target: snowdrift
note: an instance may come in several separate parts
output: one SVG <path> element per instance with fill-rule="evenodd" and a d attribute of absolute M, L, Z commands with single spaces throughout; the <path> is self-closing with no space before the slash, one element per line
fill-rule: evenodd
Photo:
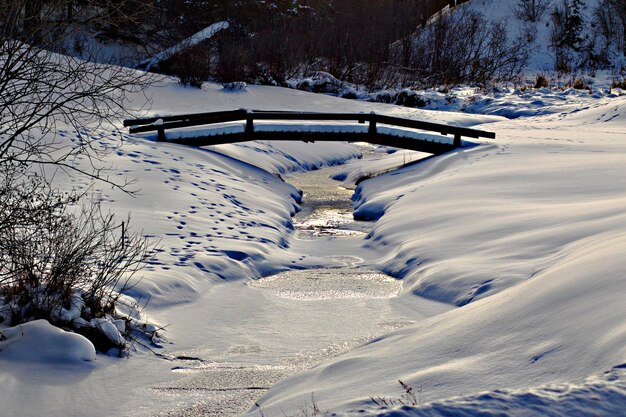
<path fill-rule="evenodd" d="M 2 330 L 0 340 L 0 361 L 35 362 L 54 364 L 64 363 L 68 364 L 94 361 L 96 357 L 96 350 L 90 341 L 84 337 L 75 333 L 70 333 L 53 326 L 44 320 L 37 320 L 22 325 Z"/>
<path fill-rule="evenodd" d="M 577 112 L 489 126 L 499 131 L 498 142 L 437 158 L 361 183 L 358 192 L 358 214 L 380 217 L 370 235 L 369 244 L 387 254 L 380 259 L 386 270 L 405 279 L 406 297 L 418 295 L 465 306 L 371 342 L 335 360 L 277 384 L 259 403 L 266 414 L 309 404 L 313 392 L 321 410 L 352 409 L 371 403 L 370 397 L 399 398 L 398 379 L 420 390 L 426 403 L 488 390 L 503 389 L 526 389 L 552 383 L 582 381 L 587 377 L 608 371 L 626 361 L 626 304 L 622 301 L 626 290 L 626 264 L 622 258 L 626 247 L 626 172 L 623 167 L 626 160 L 626 99 L 599 103 Z"/>

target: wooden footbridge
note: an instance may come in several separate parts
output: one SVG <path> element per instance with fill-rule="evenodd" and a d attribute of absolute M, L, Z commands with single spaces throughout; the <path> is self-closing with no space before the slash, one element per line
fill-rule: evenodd
<path fill-rule="evenodd" d="M 159 141 L 164 141 L 193 146 L 203 146 L 259 140 L 272 140 L 313 142 L 320 141 L 363 142 L 436 154 L 446 152 L 462 146 L 462 137 L 475 138 L 495 138 L 495 133 L 479 130 L 436 123 L 370 113 L 329 113 L 250 110 L 241 110 L 188 114 L 172 116 L 125 120 L 124 124 L 132 134 L 146 134 Z"/>

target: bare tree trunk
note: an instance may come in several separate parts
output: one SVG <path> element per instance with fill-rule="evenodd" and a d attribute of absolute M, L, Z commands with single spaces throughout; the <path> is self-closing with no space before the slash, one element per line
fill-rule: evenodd
<path fill-rule="evenodd" d="M 42 22 L 41 18 L 43 7 L 43 0 L 26 0 L 24 6 L 24 18 L 23 29 L 24 33 L 28 35 L 28 39 L 35 44 L 39 44 L 42 39 Z"/>
<path fill-rule="evenodd" d="M 623 25 L 623 31 L 622 48 L 624 56 L 626 57 L 626 16 L 622 18 Z"/>

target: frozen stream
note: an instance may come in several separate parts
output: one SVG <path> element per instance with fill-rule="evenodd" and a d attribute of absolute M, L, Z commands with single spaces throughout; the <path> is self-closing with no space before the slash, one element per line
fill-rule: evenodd
<path fill-rule="evenodd" d="M 237 415 L 250 409 L 269 387 L 281 379 L 345 352 L 376 336 L 440 312 L 448 307 L 425 300 L 416 305 L 412 296 L 410 305 L 399 295 L 402 287 L 401 282 L 377 271 L 360 267 L 364 260 L 376 256 L 361 245 L 370 223 L 353 221 L 350 197 L 354 191 L 345 189 L 328 177 L 341 168 L 331 167 L 316 171 L 293 174 L 285 179 L 304 191 L 302 210 L 294 219 L 296 230 L 290 244 L 291 250 L 304 255 L 327 259 L 329 268 L 310 270 L 294 270 L 247 283 L 235 282 L 217 286 L 206 298 L 206 302 L 194 303 L 201 306 L 202 314 L 192 312 L 183 314 L 175 308 L 170 311 L 172 318 L 190 316 L 189 322 L 171 328 L 170 335 L 174 340 L 184 340 L 184 346 L 177 342 L 170 366 L 173 378 L 146 388 L 154 402 L 128 415 L 205 416 Z M 374 154 L 366 154 L 365 158 L 374 158 Z"/>

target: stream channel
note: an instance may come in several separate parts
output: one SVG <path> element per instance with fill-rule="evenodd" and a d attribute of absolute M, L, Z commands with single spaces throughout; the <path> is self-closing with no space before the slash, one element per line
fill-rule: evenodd
<path fill-rule="evenodd" d="M 365 247 L 365 237 L 372 224 L 353 220 L 351 196 L 354 192 L 329 177 L 347 168 L 340 166 L 292 174 L 284 178 L 303 192 L 302 211 L 292 219 L 296 229 L 290 241 L 290 250 L 296 253 L 328 260 L 328 267 L 320 269 L 292 270 L 258 280 L 245 282 L 238 281 L 216 286 L 202 305 L 202 315 L 196 315 L 176 331 L 185 332 L 185 344 L 176 346 L 170 365 L 173 378 L 164 383 L 157 382 L 148 388 L 155 401 L 142 410 L 134 410 L 132 415 L 195 416 L 236 416 L 249 410 L 273 384 L 284 378 L 346 352 L 375 337 L 442 312 L 445 308 L 440 304 L 410 296 L 401 298 L 402 282 L 386 275 L 367 265 L 380 255 Z M 366 163 L 370 159 L 386 157 L 363 148 L 364 160 L 349 163 Z"/>

